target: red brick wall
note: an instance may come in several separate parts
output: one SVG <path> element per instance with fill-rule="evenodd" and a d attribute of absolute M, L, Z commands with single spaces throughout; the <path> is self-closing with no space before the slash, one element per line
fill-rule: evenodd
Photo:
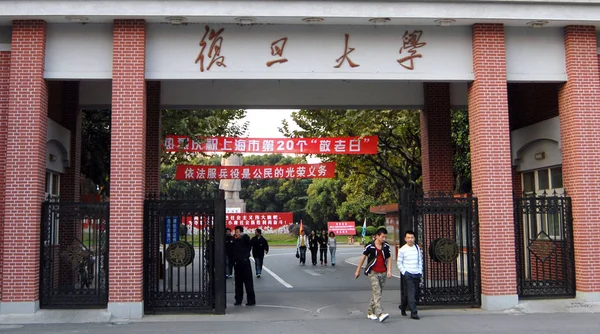
<path fill-rule="evenodd" d="M 146 103 L 145 58 L 146 29 L 144 20 L 115 20 L 113 38 L 113 61 L 111 137 L 110 226 L 109 302 L 141 302 L 143 298 L 143 210 L 145 188 L 146 146 Z"/>
<path fill-rule="evenodd" d="M 48 99 L 46 82 L 43 78 L 45 55 L 46 25 L 44 21 L 30 20 L 32 21 L 14 21 L 12 29 L 9 100 L 6 154 L 5 220 L 12 223 L 4 226 L 3 302 L 33 302 L 39 299 L 39 253 L 41 206 L 44 196 L 46 156 L 47 112 Z"/>
<path fill-rule="evenodd" d="M 468 102 L 470 137 L 471 146 L 473 191 L 479 202 L 481 276 L 482 274 L 482 295 L 516 295 L 516 282 L 514 249 L 509 245 L 514 245 L 514 231 L 510 144 L 508 110 L 504 29 L 502 24 L 477 24 L 472 27 L 473 37 L 473 63 L 475 80 L 469 84 Z"/>
<path fill-rule="evenodd" d="M 600 135 L 600 81 L 595 27 L 591 26 L 569 26 L 564 29 L 565 43 L 566 65 L 568 80 L 561 88 L 559 94 L 559 112 L 561 127 L 563 174 L 563 184 L 567 193 L 573 200 L 573 216 L 575 259 L 577 290 L 583 292 L 600 292 L 600 259 L 597 255 L 597 250 L 600 245 L 600 198 L 597 194 L 600 190 L 600 167 L 598 160 L 600 149 L 598 142 Z"/>
<path fill-rule="evenodd" d="M 9 82 L 10 68 L 10 52 L 4 51 L 0 53 L 0 301 L 2 301 L 2 290 L 3 268 L 3 249 L 4 215 L 5 189 L 6 153 L 7 133 L 8 111 Z"/>
<path fill-rule="evenodd" d="M 159 81 L 149 81 L 146 86 L 147 92 L 147 107 L 146 150 L 146 192 L 152 194 L 160 194 L 160 155 L 161 151 L 160 142 L 161 113 L 160 108 L 160 90 L 161 86 Z"/>
<path fill-rule="evenodd" d="M 421 139 L 421 147 L 423 186 L 423 191 L 445 191 L 450 192 L 454 189 L 453 164 L 453 150 L 451 136 L 451 123 L 450 90 L 448 83 L 424 83 L 424 107 L 420 115 Z"/>

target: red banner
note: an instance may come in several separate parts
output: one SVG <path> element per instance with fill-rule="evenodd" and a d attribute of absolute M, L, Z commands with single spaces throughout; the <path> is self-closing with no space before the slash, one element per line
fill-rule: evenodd
<path fill-rule="evenodd" d="M 239 225 L 244 227 L 244 232 L 249 233 L 253 233 L 256 228 L 260 228 L 263 233 L 289 233 L 288 226 L 293 223 L 293 212 L 257 212 L 255 213 L 226 213 L 226 226 L 233 230 L 235 226 Z M 204 216 L 203 217 L 195 216 L 182 216 L 181 220 L 186 223 L 188 230 L 188 234 L 192 234 L 192 227 L 197 230 L 202 228 L 211 220 Z"/>
<path fill-rule="evenodd" d="M 203 138 L 203 142 L 191 141 L 188 136 L 168 135 L 164 143 L 164 148 L 166 152 L 174 152 L 180 150 L 187 152 L 229 152 L 242 153 L 246 152 L 251 153 L 286 153 L 309 154 L 378 154 L 378 136 L 351 137 L 309 138 L 246 138 L 224 137 L 213 137 Z"/>
<path fill-rule="evenodd" d="M 336 221 L 332 222 L 328 222 L 328 230 L 329 232 L 333 232 L 337 235 L 354 235 L 356 234 L 355 223 L 354 221 Z"/>
<path fill-rule="evenodd" d="M 226 226 L 233 230 L 235 226 L 241 225 L 246 233 L 252 233 L 256 228 L 260 228 L 263 233 L 289 233 L 288 226 L 293 223 L 293 212 L 261 212 L 259 213 L 231 213 L 226 214 Z"/>
<path fill-rule="evenodd" d="M 334 178 L 336 162 L 327 162 L 329 163 L 286 165 L 264 166 L 207 166 L 185 165 L 177 165 L 175 180 L 209 180 L 232 179 L 270 179 L 293 178 Z"/>

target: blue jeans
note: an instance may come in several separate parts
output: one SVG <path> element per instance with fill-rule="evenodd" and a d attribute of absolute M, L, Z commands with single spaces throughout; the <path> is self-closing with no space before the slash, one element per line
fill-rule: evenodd
<path fill-rule="evenodd" d="M 254 258 L 255 262 L 255 269 L 256 275 L 261 275 L 262 273 L 263 259 L 265 258 L 261 257 L 256 257 Z"/>
<path fill-rule="evenodd" d="M 336 251 L 336 247 L 330 247 L 329 250 L 330 254 L 330 258 L 332 265 L 335 265 L 336 262 L 335 257 Z"/>

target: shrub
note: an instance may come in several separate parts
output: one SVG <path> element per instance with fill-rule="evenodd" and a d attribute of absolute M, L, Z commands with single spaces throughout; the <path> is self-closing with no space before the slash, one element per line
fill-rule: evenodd
<path fill-rule="evenodd" d="M 375 234 L 377 230 L 378 229 L 374 226 L 367 226 L 366 235 L 369 235 L 370 236 Z"/>
<path fill-rule="evenodd" d="M 355 235 L 357 236 L 361 236 L 362 234 L 362 228 L 363 230 L 362 226 L 357 226 L 355 227 L 356 233 Z"/>

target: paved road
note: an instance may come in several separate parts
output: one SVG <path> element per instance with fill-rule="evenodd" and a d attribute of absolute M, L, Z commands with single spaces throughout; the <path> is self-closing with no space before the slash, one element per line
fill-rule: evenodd
<path fill-rule="evenodd" d="M 152 315 L 136 321 L 115 319 L 109 320 L 105 312 L 84 310 L 68 311 L 44 310 L 32 317 L 0 317 L 0 333 L 128 333 L 240 333 L 284 333 L 288 334 L 337 333 L 353 333 L 372 332 L 378 329 L 391 332 L 420 333 L 545 333 L 549 334 L 560 333 L 597 333 L 600 326 L 600 303 L 583 303 L 573 300 L 565 300 L 556 302 L 526 302 L 510 310 L 494 312 L 477 309 L 423 309 L 420 313 L 422 319 L 417 321 L 401 316 L 397 307 L 399 299 L 399 279 L 391 278 L 384 290 L 383 307 L 391 316 L 386 322 L 380 323 L 366 319 L 366 310 L 370 297 L 370 286 L 364 274 L 356 281 L 353 276 L 356 266 L 345 262 L 350 258 L 353 262 L 361 253 L 361 247 L 338 247 L 336 266 L 299 266 L 293 248 L 274 247 L 265 260 L 262 279 L 254 279 L 257 301 L 257 306 L 233 306 L 233 280 L 228 280 L 227 315 Z"/>

